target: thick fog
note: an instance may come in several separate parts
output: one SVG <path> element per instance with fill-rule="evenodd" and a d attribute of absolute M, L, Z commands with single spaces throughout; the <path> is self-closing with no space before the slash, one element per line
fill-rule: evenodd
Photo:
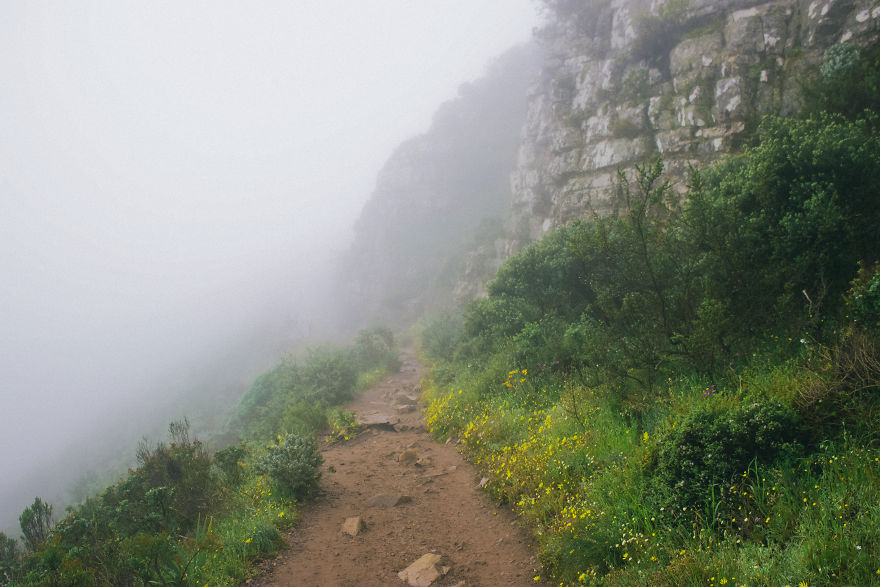
<path fill-rule="evenodd" d="M 0 529 L 9 528 L 36 494 L 50 498 L 62 494 L 61 486 L 91 472 L 103 472 L 120 451 L 133 455 L 137 438 L 163 428 L 171 416 L 219 413 L 241 392 L 252 372 L 302 337 L 321 335 L 322 316 L 333 311 L 315 302 L 327 299 L 319 277 L 347 241 L 354 220 L 371 189 L 378 169 L 398 142 L 428 127 L 433 111 L 464 82 L 476 78 L 494 55 L 528 38 L 537 14 L 530 0 L 310 0 L 253 2 L 13 1 L 0 3 L 0 326 Z"/>

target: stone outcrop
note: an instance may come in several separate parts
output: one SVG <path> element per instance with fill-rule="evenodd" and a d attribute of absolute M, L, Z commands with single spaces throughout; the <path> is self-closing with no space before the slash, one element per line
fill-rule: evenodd
<path fill-rule="evenodd" d="M 792 114 L 802 106 L 801 83 L 805 76 L 815 75 L 825 51 L 834 44 L 845 41 L 862 44 L 875 43 L 880 29 L 880 3 L 876 0 L 600 0 L 584 4 L 589 14 L 558 16 L 539 34 L 550 53 L 538 81 L 530 88 L 528 113 L 512 183 L 514 202 L 507 225 L 511 236 L 503 255 L 508 256 L 554 227 L 597 213 L 602 215 L 614 209 L 618 169 L 632 169 L 635 164 L 663 155 L 670 180 L 682 190 L 689 165 L 703 165 L 741 148 L 744 136 L 764 114 Z"/>
<path fill-rule="evenodd" d="M 359 219 L 354 243 L 343 264 L 339 289 L 350 295 L 348 323 L 360 320 L 400 325 L 441 308 L 455 306 L 485 293 L 487 284 L 503 261 L 556 226 L 616 210 L 620 171 L 631 175 L 634 166 L 662 156 L 671 185 L 683 194 L 690 166 L 702 166 L 739 151 L 764 114 L 791 115 L 803 108 L 803 83 L 818 74 L 826 50 L 842 41 L 864 46 L 876 44 L 880 33 L 880 0 L 547 0 L 549 22 L 535 34 L 544 52 L 520 48 L 498 62 L 486 78 L 464 88 L 459 98 L 440 108 L 430 131 L 399 146 L 379 175 L 375 192 Z M 403 404 L 395 409 L 404 416 L 410 408 Z"/>

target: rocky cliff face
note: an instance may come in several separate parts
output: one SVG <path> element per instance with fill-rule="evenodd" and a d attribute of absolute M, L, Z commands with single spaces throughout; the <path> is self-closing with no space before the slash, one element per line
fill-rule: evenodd
<path fill-rule="evenodd" d="M 374 191 L 356 223 L 354 244 L 344 256 L 338 281 L 350 314 L 341 320 L 349 324 L 376 322 L 394 325 L 407 324 L 425 312 L 453 304 L 457 285 L 464 289 L 458 294 L 469 298 L 494 273 L 503 251 L 494 248 L 502 233 L 501 221 L 510 206 L 509 176 L 514 166 L 526 109 L 526 92 L 542 61 L 539 48 L 533 44 L 513 49 L 496 60 L 483 78 L 461 88 L 457 97 L 439 108 L 428 131 L 403 143 L 394 151 L 379 174 Z M 479 262 L 467 262 L 468 279 L 463 281 L 466 251 L 488 248 L 492 253 L 479 256 Z"/>
<path fill-rule="evenodd" d="M 346 256 L 341 279 L 353 314 L 369 321 L 403 324 L 435 308 L 455 305 L 480 295 L 502 261 L 551 229 L 576 219 L 615 211 L 620 171 L 630 174 L 635 165 L 663 156 L 669 181 L 683 194 L 690 166 L 702 166 L 741 149 L 764 114 L 795 115 L 804 104 L 803 84 L 817 76 L 827 50 L 836 44 L 875 45 L 880 37 L 880 0 L 541 0 L 548 10 L 548 24 L 536 34 L 544 50 L 538 75 L 539 53 L 523 48 L 499 60 L 484 79 L 464 89 L 459 97 L 439 109 L 430 131 L 401 145 L 390 158 L 357 225 L 355 243 Z"/>
<path fill-rule="evenodd" d="M 503 254 L 507 256 L 552 228 L 593 213 L 606 214 L 614 208 L 617 172 L 662 155 L 670 180 L 682 190 L 689 166 L 706 164 L 740 148 L 745 137 L 764 114 L 794 114 L 802 105 L 802 79 L 815 75 L 827 49 L 838 42 L 869 44 L 876 42 L 880 28 L 880 0 L 595 0 L 579 6 L 557 0 L 550 24 L 539 33 L 550 54 L 538 81 L 530 89 L 527 118 L 512 184 L 514 201 L 507 227 L 511 235 Z"/>

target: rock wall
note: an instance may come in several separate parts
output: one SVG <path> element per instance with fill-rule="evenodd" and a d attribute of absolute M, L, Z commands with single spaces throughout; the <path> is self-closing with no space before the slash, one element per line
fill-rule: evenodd
<path fill-rule="evenodd" d="M 746 133 L 766 114 L 794 114 L 802 105 L 801 79 L 815 74 L 827 48 L 838 42 L 875 43 L 880 31 L 880 0 L 592 0 L 577 14 L 557 15 L 539 34 L 549 54 L 538 81 L 529 90 L 527 118 L 512 180 L 513 202 L 507 229 L 511 236 L 503 253 L 506 257 L 552 228 L 595 213 L 606 214 L 614 209 L 618 169 L 626 169 L 662 154 L 670 180 L 682 191 L 689 165 L 702 165 L 741 148 Z"/>
<path fill-rule="evenodd" d="M 460 88 L 458 97 L 439 107 L 427 132 L 403 142 L 391 155 L 377 178 L 375 189 L 356 222 L 354 243 L 342 258 L 336 282 L 341 298 L 340 323 L 347 326 L 377 323 L 395 326 L 406 325 L 426 312 L 453 305 L 456 297 L 470 298 L 480 293 L 480 287 L 493 275 L 503 256 L 503 248 L 495 250 L 493 242 L 502 242 L 502 221 L 510 205 L 509 176 L 514 166 L 525 114 L 527 89 L 543 62 L 541 50 L 533 43 L 513 49 L 496 59 L 488 68 L 484 77 Z M 493 249 L 476 263 L 465 259 L 467 250 L 482 250 Z M 460 279 L 466 271 L 469 279 Z"/>

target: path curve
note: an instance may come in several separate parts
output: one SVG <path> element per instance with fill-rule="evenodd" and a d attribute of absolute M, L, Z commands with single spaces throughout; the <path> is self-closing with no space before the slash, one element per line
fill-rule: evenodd
<path fill-rule="evenodd" d="M 528 534 L 518 526 L 513 513 L 498 508 L 477 489 L 478 480 L 474 468 L 463 460 L 453 444 L 436 444 L 426 431 L 419 406 L 415 405 L 424 368 L 408 351 L 401 352 L 402 370 L 387 377 L 345 407 L 372 423 L 352 440 L 325 447 L 321 481 L 314 500 L 303 505 L 301 522 L 287 537 L 289 548 L 274 560 L 263 562 L 261 575 L 247 582 L 253 586 L 395 586 L 408 584 L 397 575 L 425 554 L 440 555 L 428 561 L 439 575 L 430 585 L 470 587 L 502 585 L 535 585 L 538 564 L 530 547 Z M 360 517 L 365 525 L 354 537 L 341 531 L 346 519 Z M 419 579 L 413 576 L 409 584 L 419 584 Z"/>

